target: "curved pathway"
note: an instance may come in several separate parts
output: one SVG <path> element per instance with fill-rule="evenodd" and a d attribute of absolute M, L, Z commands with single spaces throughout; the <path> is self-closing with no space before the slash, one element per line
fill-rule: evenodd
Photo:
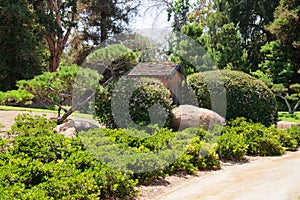
<path fill-rule="evenodd" d="M 218 171 L 208 172 L 202 172 L 199 177 L 193 177 L 190 181 L 179 183 L 175 185 L 169 185 L 159 192 L 160 194 L 151 199 L 162 200 L 215 200 L 266 200 L 270 199 L 275 200 L 296 200 L 300 199 L 300 151 L 295 152 L 287 152 L 285 155 L 277 157 L 260 157 L 250 158 L 251 162 L 240 164 L 228 164 Z"/>

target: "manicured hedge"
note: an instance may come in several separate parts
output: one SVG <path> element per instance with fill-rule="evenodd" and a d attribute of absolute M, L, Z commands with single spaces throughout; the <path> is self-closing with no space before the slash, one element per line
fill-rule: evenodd
<path fill-rule="evenodd" d="M 188 83 L 194 91 L 199 103 L 199 107 L 211 109 L 212 101 L 222 101 L 222 99 L 217 99 L 219 92 L 225 89 L 226 95 L 226 115 L 227 121 L 239 117 L 244 117 L 255 122 L 259 122 L 265 125 L 269 126 L 277 122 L 277 106 L 275 96 L 267 86 L 261 81 L 243 72 L 230 70 L 222 70 L 220 71 L 211 71 L 193 74 L 187 77 Z M 221 102 L 213 102 L 218 105 Z M 212 87 L 209 89 L 208 84 Z M 211 99 L 212 95 L 215 99 Z M 218 108 L 215 109 L 218 113 Z"/>
<path fill-rule="evenodd" d="M 128 126 L 144 126 L 158 122 L 164 122 L 161 126 L 168 127 L 171 121 L 171 106 L 172 102 L 170 93 L 159 80 L 155 79 L 143 78 L 137 80 L 124 78 L 117 82 L 108 84 L 105 88 L 99 90 L 96 96 L 95 106 L 97 118 L 100 122 L 107 126 L 105 127 L 114 128 L 119 127 L 124 128 Z M 151 114 L 155 116 L 151 121 Z M 155 113 L 150 113 L 152 108 Z"/>

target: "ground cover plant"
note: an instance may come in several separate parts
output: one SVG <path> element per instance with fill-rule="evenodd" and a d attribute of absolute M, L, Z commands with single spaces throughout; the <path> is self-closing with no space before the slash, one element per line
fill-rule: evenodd
<path fill-rule="evenodd" d="M 1 198 L 8 199 L 18 198 L 19 199 L 38 199 L 42 198 L 47 199 L 97 199 L 114 198 L 127 199 L 137 194 L 134 188 L 136 181 L 130 178 L 130 173 L 123 172 L 110 168 L 104 164 L 97 161 L 95 158 L 85 151 L 83 146 L 79 139 L 71 139 L 59 134 L 52 129 L 56 126 L 56 121 L 49 121 L 40 116 L 21 115 L 17 119 L 11 130 L 8 134 L 16 136 L 9 141 L 5 141 L 1 140 L 0 169 L 0 190 Z"/>

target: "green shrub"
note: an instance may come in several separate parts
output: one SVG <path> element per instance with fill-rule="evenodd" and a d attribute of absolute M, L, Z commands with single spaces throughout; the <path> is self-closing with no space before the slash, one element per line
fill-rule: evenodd
<path fill-rule="evenodd" d="M 292 127 L 286 130 L 289 135 L 297 141 L 297 146 L 300 146 L 300 127 L 294 126 L 292 126 Z"/>
<path fill-rule="evenodd" d="M 103 89 L 99 90 L 96 96 L 96 114 L 99 122 L 104 124 L 110 128 L 116 128 L 119 124 L 123 128 L 130 126 L 134 127 L 136 124 L 140 126 L 146 126 L 150 124 L 154 124 L 164 122 L 161 126 L 168 127 L 171 121 L 171 106 L 172 102 L 170 98 L 170 93 L 159 80 L 146 78 L 136 80 L 130 79 L 123 79 L 115 83 L 110 83 Z M 151 107 L 159 105 L 159 108 L 154 107 L 154 113 L 151 113 Z M 151 114 L 153 114 L 157 117 L 151 121 Z M 134 87 L 134 91 L 130 90 Z M 118 120 L 118 125 L 116 121 L 116 120 Z"/>
<path fill-rule="evenodd" d="M 244 118 L 238 118 L 229 122 L 227 127 L 223 131 L 230 134 L 239 134 L 244 136 L 246 144 L 248 145 L 247 154 L 252 155 L 265 156 L 280 155 L 284 153 L 286 149 L 293 148 L 295 144 L 295 140 L 291 137 L 284 135 L 284 132 L 277 130 L 274 126 L 266 127 L 260 123 L 249 122 Z"/>
<path fill-rule="evenodd" d="M 15 106 L 24 106 L 32 103 L 32 101 L 34 97 L 35 96 L 25 90 L 18 89 L 20 90 L 12 90 L 4 92 L 1 92 L 0 90 L 0 105 Z"/>
<path fill-rule="evenodd" d="M 233 132 L 229 132 L 222 134 L 218 139 L 218 143 L 217 152 L 220 157 L 221 158 L 227 160 L 240 160 L 246 155 L 248 146 L 243 135 L 244 134 L 237 134 Z"/>
<path fill-rule="evenodd" d="M 79 138 L 67 138 L 53 130 L 55 126 L 55 122 L 46 119 L 42 116 L 19 115 L 10 132 L 14 137 L 11 138 L 10 144 L 4 152 L 0 154 L 0 199 L 98 199 L 129 199 L 137 195 L 135 188 L 137 181 L 133 180 L 131 172 L 122 172 L 111 168 L 100 162 L 85 149 Z"/>
<path fill-rule="evenodd" d="M 220 167 L 220 162 L 217 154 L 216 153 L 216 147 L 215 143 L 210 144 L 204 141 L 206 131 L 200 128 L 186 129 L 183 131 L 175 133 L 168 129 L 164 128 L 160 129 L 155 127 L 150 134 L 144 131 L 133 129 L 94 129 L 87 132 L 83 132 L 79 134 L 87 148 L 91 152 L 98 158 L 122 169 L 130 169 L 135 172 L 133 177 L 139 180 L 140 183 L 154 178 L 167 176 L 165 175 L 179 171 L 192 174 L 199 170 L 203 170 L 216 169 Z"/>
<path fill-rule="evenodd" d="M 268 137 L 269 136 L 265 136 L 261 137 L 258 137 L 253 140 L 249 145 L 248 152 L 250 155 L 267 156 L 272 156 L 281 155 L 285 153 L 285 149 L 276 138 Z"/>
<path fill-rule="evenodd" d="M 267 134 L 268 134 L 272 137 L 276 138 L 286 150 L 290 151 L 294 151 L 297 150 L 298 143 L 297 141 L 289 131 L 285 130 L 277 129 L 274 125 L 266 129 Z"/>
<path fill-rule="evenodd" d="M 242 72 L 229 70 L 223 70 L 221 71 L 211 71 L 189 75 L 187 79 L 194 92 L 197 97 L 200 107 L 211 109 L 212 101 L 218 101 L 218 99 L 211 99 L 211 96 L 217 97 L 223 86 L 226 91 L 227 106 L 226 115 L 227 120 L 231 120 L 240 117 L 244 117 L 255 122 L 259 122 L 268 126 L 277 122 L 277 107 L 275 95 L 271 91 L 263 82 L 249 75 Z M 222 112 L 221 108 L 215 108 L 215 112 Z M 211 91 L 208 88 L 208 83 L 212 86 Z M 222 77 L 215 77 L 219 75 Z"/>

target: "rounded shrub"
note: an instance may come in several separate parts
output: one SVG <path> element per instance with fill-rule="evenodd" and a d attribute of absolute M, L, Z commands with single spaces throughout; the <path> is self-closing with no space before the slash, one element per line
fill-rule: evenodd
<path fill-rule="evenodd" d="M 198 100 L 199 106 L 205 108 L 212 109 L 212 105 L 213 101 L 218 101 L 218 99 L 213 97 L 218 97 L 218 94 L 225 89 L 226 95 L 226 116 L 227 120 L 234 119 L 238 117 L 244 117 L 253 121 L 254 122 L 259 122 L 268 126 L 277 122 L 277 105 L 275 96 L 269 88 L 261 81 L 243 72 L 230 70 L 222 70 L 220 71 L 210 71 L 193 74 L 187 77 L 188 84 L 191 86 Z M 219 102 L 214 102 L 217 106 Z M 218 107 L 214 111 L 218 112 Z"/>
<path fill-rule="evenodd" d="M 166 89 L 162 82 L 156 79 L 144 78 L 139 79 L 122 79 L 115 83 L 110 83 L 104 88 L 100 90 L 96 96 L 95 108 L 97 117 L 100 123 L 102 123 L 110 128 L 116 128 L 119 124 L 129 126 L 133 125 L 132 121 L 139 126 L 146 126 L 150 124 L 157 124 L 163 122 L 165 123 L 161 126 L 168 127 L 171 121 L 171 105 L 172 103 L 170 91 Z M 116 118 L 119 123 L 117 125 Z"/>

